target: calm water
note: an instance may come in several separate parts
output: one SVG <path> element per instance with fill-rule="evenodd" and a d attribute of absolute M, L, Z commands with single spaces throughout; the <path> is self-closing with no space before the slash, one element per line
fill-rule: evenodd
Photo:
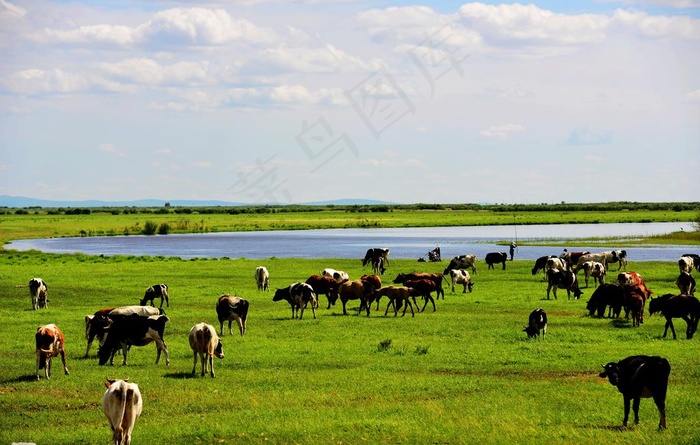
<path fill-rule="evenodd" d="M 566 240 L 576 238 L 645 236 L 692 229 L 691 223 L 646 223 L 642 224 L 594 224 L 506 226 L 454 227 L 380 229 L 343 229 L 192 234 L 155 236 L 129 236 L 58 238 L 13 241 L 4 248 L 23 251 L 33 249 L 51 253 L 82 253 L 94 255 L 137 255 L 217 258 L 221 257 L 263 259 L 272 257 L 287 258 L 362 258 L 368 247 L 387 247 L 391 249 L 390 258 L 416 259 L 427 256 L 428 251 L 439 245 L 444 260 L 457 255 L 474 253 L 482 260 L 487 252 L 507 251 L 509 247 L 495 244 L 516 239 L 521 242 L 542 239 Z M 625 248 L 631 261 L 676 261 L 683 253 L 699 253 L 697 248 L 685 246 L 646 246 Z M 550 254 L 560 255 L 562 247 L 518 246 L 515 259 L 533 259 Z M 568 247 L 569 251 L 586 250 L 595 252 L 608 249 L 582 246 Z"/>

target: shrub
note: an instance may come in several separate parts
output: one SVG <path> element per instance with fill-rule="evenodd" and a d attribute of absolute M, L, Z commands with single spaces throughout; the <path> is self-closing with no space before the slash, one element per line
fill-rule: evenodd
<path fill-rule="evenodd" d="M 168 223 L 161 223 L 158 228 L 158 234 L 161 235 L 166 235 L 169 233 L 170 229 L 170 227 Z"/>
<path fill-rule="evenodd" d="M 142 233 L 142 234 L 147 235 L 154 235 L 156 232 L 158 228 L 158 224 L 152 221 L 146 221 L 143 228 Z"/>

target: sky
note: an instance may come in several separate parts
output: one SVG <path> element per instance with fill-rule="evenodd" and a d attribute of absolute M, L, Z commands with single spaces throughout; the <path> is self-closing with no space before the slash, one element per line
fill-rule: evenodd
<path fill-rule="evenodd" d="M 200 1 L 156 0 L 59 1 L 37 0 L 0 0 L 0 194 L 55 200 L 220 200 L 233 202 L 286 204 L 343 199 L 369 199 L 400 203 L 536 203 L 624 201 L 653 202 L 700 201 L 697 182 L 700 159 L 700 0 L 597 0 L 513 2 L 300 0 Z"/>

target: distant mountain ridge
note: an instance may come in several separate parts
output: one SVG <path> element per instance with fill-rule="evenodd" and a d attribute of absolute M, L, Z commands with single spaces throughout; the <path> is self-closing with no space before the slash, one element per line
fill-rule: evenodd
<path fill-rule="evenodd" d="M 75 208 L 79 207 L 88 208 L 111 207 L 162 207 L 167 203 L 176 207 L 211 207 L 216 206 L 229 207 L 236 206 L 273 205 L 277 203 L 253 203 L 233 202 L 217 200 L 173 200 L 147 199 L 124 201 L 80 200 L 73 201 L 69 200 L 50 200 L 4 195 L 0 195 L 0 206 L 12 208 L 39 207 L 45 207 L 49 208 L 64 207 Z M 390 202 L 374 200 L 345 198 L 347 199 L 330 200 L 300 203 L 292 203 L 300 205 L 370 205 L 395 204 Z"/>

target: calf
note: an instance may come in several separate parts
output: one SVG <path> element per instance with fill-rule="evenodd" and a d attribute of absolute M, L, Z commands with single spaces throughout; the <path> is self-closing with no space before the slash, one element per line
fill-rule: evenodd
<path fill-rule="evenodd" d="M 588 261 L 583 264 L 582 267 L 584 271 L 586 288 L 588 288 L 589 277 L 593 277 L 594 283 L 596 286 L 604 283 L 605 279 L 606 268 L 602 263 L 593 261 Z"/>
<path fill-rule="evenodd" d="M 232 335 L 232 322 L 235 320 L 239 328 L 240 335 L 243 336 L 246 330 L 247 318 L 249 303 L 247 300 L 235 296 L 227 295 L 221 295 L 218 299 L 216 305 L 216 311 L 220 326 L 220 335 L 223 336 L 223 332 L 224 322 L 228 320 L 228 324 L 230 335 Z"/>
<path fill-rule="evenodd" d="M 624 300 L 624 304 L 626 311 L 626 319 L 631 311 L 633 326 L 638 326 L 643 323 L 643 316 L 647 295 L 640 286 L 623 286 Z"/>
<path fill-rule="evenodd" d="M 255 271 L 255 278 L 258 291 L 269 291 L 269 271 L 263 266 L 258 266 Z"/>
<path fill-rule="evenodd" d="M 33 311 L 42 308 L 47 308 L 48 306 L 47 290 L 48 290 L 47 286 L 44 280 L 40 278 L 32 278 L 29 282 L 29 289 L 32 305 Z"/>
<path fill-rule="evenodd" d="M 291 285 L 282 289 L 277 289 L 273 298 L 275 302 L 283 300 L 288 301 L 291 307 L 292 314 L 292 318 L 297 318 L 302 319 L 304 310 L 310 302 L 314 320 L 316 317 L 315 308 L 317 305 L 317 299 L 312 287 L 305 283 L 296 282 Z"/>
<path fill-rule="evenodd" d="M 220 359 L 224 359 L 223 347 L 214 327 L 205 323 L 200 323 L 193 326 L 189 332 L 189 342 L 190 346 L 193 351 L 194 359 L 192 374 L 194 375 L 196 371 L 197 360 L 198 356 L 201 360 L 201 376 L 206 375 L 207 366 L 209 367 L 210 375 L 213 379 L 216 376 L 213 368 L 213 357 L 215 356 Z"/>
<path fill-rule="evenodd" d="M 140 305 L 145 306 L 150 300 L 150 305 L 154 307 L 154 299 L 159 298 L 161 299 L 159 308 L 162 308 L 163 303 L 165 300 L 167 308 L 169 307 L 169 303 L 168 286 L 165 284 L 157 284 L 150 287 L 145 291 L 144 298 L 140 301 Z"/>
<path fill-rule="evenodd" d="M 508 254 L 505 252 L 492 252 L 487 254 L 485 257 L 485 262 L 487 263 L 488 269 L 494 269 L 494 264 L 502 263 L 502 270 L 506 270 L 506 262 L 508 259 Z"/>
<path fill-rule="evenodd" d="M 343 314 L 347 316 L 346 305 L 349 300 L 360 300 L 360 304 L 358 313 L 365 309 L 367 317 L 370 313 L 370 305 L 373 300 L 375 291 L 371 283 L 366 280 L 348 280 L 340 284 L 339 291 L 339 295 L 343 308 Z"/>
<path fill-rule="evenodd" d="M 546 256 L 542 256 L 537 259 L 532 269 L 532 276 L 536 275 L 539 271 L 543 271 L 545 274 L 543 280 L 546 280 L 546 272 L 545 267 L 547 263 L 548 260 L 552 258 L 556 258 L 556 256 L 552 255 L 548 255 Z"/>
<path fill-rule="evenodd" d="M 681 272 L 675 282 L 675 283 L 679 290 L 681 294 L 694 295 L 695 290 L 696 286 L 696 282 L 692 275 L 686 272 Z"/>
<path fill-rule="evenodd" d="M 423 278 L 421 279 L 404 281 L 404 285 L 415 290 L 417 294 L 422 296 L 424 300 L 424 305 L 420 312 L 424 311 L 429 301 L 431 302 L 435 313 L 436 309 L 435 301 L 431 295 L 432 292 L 436 292 L 438 296 L 442 290 L 433 280 Z M 415 295 L 413 298 L 415 304 Z"/>
<path fill-rule="evenodd" d="M 471 268 L 472 272 L 476 274 L 476 266 L 477 256 L 473 254 L 466 255 L 456 256 L 452 259 L 447 267 L 443 272 L 443 276 L 444 275 L 448 274 L 450 270 L 455 269 L 466 269 Z"/>
<path fill-rule="evenodd" d="M 528 325 L 524 327 L 523 332 L 527 332 L 528 338 L 540 338 L 540 331 L 543 339 L 546 335 L 547 327 L 547 317 L 546 312 L 541 308 L 532 311 L 529 316 Z"/>
<path fill-rule="evenodd" d="M 572 291 L 576 300 L 583 294 L 579 288 L 577 283 L 576 274 L 572 272 L 555 269 L 552 269 L 547 272 L 548 281 L 547 294 L 547 299 L 550 299 L 550 290 L 553 290 L 554 297 L 557 299 L 557 289 L 560 288 L 567 290 L 567 298 L 570 299 Z"/>
<path fill-rule="evenodd" d="M 468 287 L 470 294 L 473 290 L 474 283 L 471 281 L 470 274 L 464 269 L 453 269 L 449 271 L 452 283 L 452 292 L 455 293 L 455 284 L 463 284 L 463 293 L 466 293 Z"/>
<path fill-rule="evenodd" d="M 666 319 L 666 321 L 663 338 L 666 337 L 668 328 L 671 328 L 674 340 L 677 338 L 672 319 L 675 318 L 682 318 L 687 324 L 686 339 L 692 339 L 700 320 L 700 301 L 695 297 L 688 295 L 678 295 L 666 294 L 660 297 L 650 299 L 649 306 L 649 314 L 652 315 L 657 312 L 662 313 Z"/>
<path fill-rule="evenodd" d="M 624 305 L 624 295 L 623 288 L 617 284 L 603 283 L 593 293 L 587 304 L 587 308 L 591 317 L 595 312 L 599 318 L 605 316 L 605 310 L 609 305 L 608 317 L 616 318 L 620 316 L 622 306 Z"/>
<path fill-rule="evenodd" d="M 378 275 L 374 274 L 370 275 L 364 274 L 360 278 L 368 287 L 373 290 L 378 290 L 382 287 L 382 283 L 381 279 Z M 377 305 L 376 310 L 379 310 L 379 306 L 381 297 L 382 296 L 375 293 L 374 292 L 368 300 L 371 305 L 372 300 L 376 301 Z M 360 311 L 361 312 L 363 308 L 361 306 Z"/>
<path fill-rule="evenodd" d="M 138 385 L 132 383 L 128 383 L 128 379 L 122 380 L 113 380 L 107 379 L 105 385 L 107 388 L 103 396 L 102 403 L 103 411 L 109 422 L 113 433 L 113 440 L 115 445 L 129 445 L 131 442 L 131 437 L 135 422 L 142 412 L 142 398 Z"/>
<path fill-rule="evenodd" d="M 652 397 L 659 411 L 660 416 L 659 429 L 667 427 L 665 405 L 669 377 L 671 369 L 669 362 L 664 358 L 657 356 L 650 356 L 641 355 L 628 357 L 618 362 L 611 362 L 603 366 L 604 371 L 598 375 L 602 378 L 608 378 L 610 383 L 618 388 L 624 399 L 624 413 L 623 426 L 627 426 L 630 408 L 630 401 L 633 401 L 634 419 L 635 424 L 639 424 L 639 413 L 640 399 Z"/>
<path fill-rule="evenodd" d="M 39 326 L 35 334 L 36 356 L 36 377 L 38 381 L 40 378 L 39 370 L 44 369 L 45 378 L 50 379 L 51 371 L 51 364 L 52 358 L 60 355 L 62 360 L 65 375 L 70 374 L 66 364 L 64 344 L 64 337 L 62 331 L 54 324 L 46 324 L 48 325 Z"/>
<path fill-rule="evenodd" d="M 374 292 L 379 296 L 376 297 L 378 302 L 381 296 L 386 296 L 389 300 L 385 313 L 385 317 L 388 313 L 389 308 L 392 304 L 396 315 L 403 304 L 404 306 L 404 310 L 401 316 L 405 315 L 407 307 L 411 308 L 412 316 L 415 316 L 413 306 L 410 301 L 410 297 L 414 297 L 419 294 L 414 289 L 404 286 L 385 286 Z"/>
<path fill-rule="evenodd" d="M 144 346 L 152 342 L 156 342 L 157 352 L 156 364 L 158 364 L 162 351 L 165 355 L 167 366 L 170 362 L 167 346 L 163 340 L 165 325 L 169 319 L 165 315 L 146 317 L 135 314 L 127 316 L 109 316 L 106 320 L 99 320 L 97 315 L 92 323 L 101 321 L 106 324 L 105 329 L 107 333 L 104 343 L 98 350 L 99 365 L 105 365 L 108 360 L 112 366 L 115 352 L 121 347 L 123 355 L 122 365 L 127 365 L 127 355 L 130 346 Z"/>
<path fill-rule="evenodd" d="M 338 282 L 330 276 L 311 275 L 306 281 L 306 284 L 310 285 L 317 296 L 324 295 L 327 297 L 328 303 L 327 309 L 330 309 L 331 305 L 335 305 L 338 298 Z"/>

